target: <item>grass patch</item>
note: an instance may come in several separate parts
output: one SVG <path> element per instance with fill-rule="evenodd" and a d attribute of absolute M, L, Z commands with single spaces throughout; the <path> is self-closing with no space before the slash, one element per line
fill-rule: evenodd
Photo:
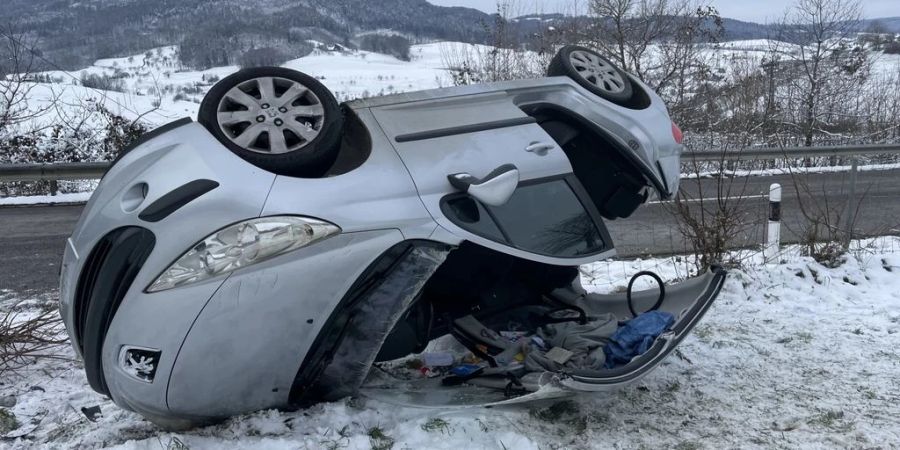
<path fill-rule="evenodd" d="M 449 423 L 445 420 L 438 418 L 431 418 L 426 423 L 421 426 L 422 430 L 431 433 L 439 431 L 443 434 L 446 432 L 446 434 L 450 434 L 450 430 Z"/>
<path fill-rule="evenodd" d="M 807 423 L 810 425 L 816 425 L 825 427 L 830 428 L 834 428 L 838 421 L 842 420 L 844 417 L 843 411 L 827 411 L 817 415 L 810 419 Z"/>
<path fill-rule="evenodd" d="M 713 330 L 710 326 L 703 324 L 699 324 L 701 325 L 696 326 L 692 332 L 696 336 L 701 340 L 708 343 L 713 334 Z"/>
<path fill-rule="evenodd" d="M 781 344 L 786 344 L 796 341 L 803 344 L 808 344 L 812 341 L 814 337 L 811 333 L 807 332 L 799 332 L 791 336 L 782 337 L 775 341 L 776 343 Z"/>
<path fill-rule="evenodd" d="M 3 408 L 0 408 L 0 435 L 5 434 L 18 428 L 20 425 L 14 414 Z"/>
<path fill-rule="evenodd" d="M 567 417 L 578 414 L 580 411 L 577 404 L 574 401 L 568 400 L 567 401 L 557 402 L 549 407 L 540 409 L 534 408 L 529 411 L 529 415 L 535 419 L 545 422 L 552 423 L 557 423 L 561 422 Z"/>
<path fill-rule="evenodd" d="M 533 418 L 537 420 L 557 425 L 564 425 L 558 430 L 559 436 L 564 436 L 573 434 L 577 435 L 581 435 L 588 429 L 588 420 L 586 416 L 582 414 L 577 404 L 574 401 L 569 400 L 558 402 L 547 408 L 539 409 L 531 409 L 528 414 Z"/>
<path fill-rule="evenodd" d="M 701 443 L 697 442 L 689 441 L 682 441 L 673 448 L 676 450 L 701 450 L 705 447 Z"/>
<path fill-rule="evenodd" d="M 877 395 L 876 392 L 868 388 L 861 387 L 856 389 L 862 394 L 864 398 L 868 400 L 872 400 L 877 399 Z"/>
<path fill-rule="evenodd" d="M 393 448 L 395 441 L 393 438 L 385 434 L 383 430 L 380 427 L 376 426 L 370 428 L 367 433 L 369 437 L 372 450 L 389 450 Z"/>
<path fill-rule="evenodd" d="M 166 450 L 190 450 L 189 446 L 188 446 L 182 441 L 176 437 L 172 437 L 166 447 Z"/>

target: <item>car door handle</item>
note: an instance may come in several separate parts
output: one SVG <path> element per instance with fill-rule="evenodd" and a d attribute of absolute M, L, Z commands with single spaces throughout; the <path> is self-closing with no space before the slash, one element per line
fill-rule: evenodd
<path fill-rule="evenodd" d="M 529 144 L 525 149 L 528 152 L 534 153 L 539 156 L 546 156 L 550 150 L 555 148 L 554 144 L 535 141 Z"/>
<path fill-rule="evenodd" d="M 480 179 L 468 173 L 460 173 L 448 175 L 448 180 L 453 187 L 472 196 L 486 205 L 495 206 L 501 206 L 507 202 L 519 185 L 519 169 L 514 164 L 505 164 L 490 172 L 486 177 Z"/>

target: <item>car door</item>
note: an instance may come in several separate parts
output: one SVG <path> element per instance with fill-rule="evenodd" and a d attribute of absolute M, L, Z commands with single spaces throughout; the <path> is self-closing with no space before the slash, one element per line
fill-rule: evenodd
<path fill-rule="evenodd" d="M 409 171 L 424 205 L 440 227 L 457 237 L 519 257 L 557 265 L 577 265 L 613 255 L 613 247 L 601 218 L 573 174 L 572 166 L 565 154 L 538 124 L 513 104 L 506 96 L 483 95 L 459 98 L 443 99 L 373 108 L 373 112 Z M 519 185 L 503 205 L 490 206 L 455 188 L 447 178 L 454 174 L 467 174 L 480 179 L 499 168 L 514 165 L 519 175 Z"/>

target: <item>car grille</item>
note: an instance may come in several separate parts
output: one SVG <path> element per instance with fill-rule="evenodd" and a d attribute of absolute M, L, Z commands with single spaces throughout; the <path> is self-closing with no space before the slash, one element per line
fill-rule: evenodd
<path fill-rule="evenodd" d="M 73 304 L 74 320 L 74 334 L 76 344 L 84 358 L 86 374 L 93 389 L 107 395 L 107 388 L 103 378 L 101 356 L 104 339 L 111 323 L 123 299 L 155 246 L 155 236 L 149 230 L 139 227 L 123 227 L 115 230 L 103 237 L 96 245 L 85 262 L 77 285 Z"/>

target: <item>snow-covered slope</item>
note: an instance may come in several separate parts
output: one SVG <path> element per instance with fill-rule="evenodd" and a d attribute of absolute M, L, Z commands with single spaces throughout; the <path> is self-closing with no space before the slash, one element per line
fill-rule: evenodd
<path fill-rule="evenodd" d="M 86 100 L 103 102 L 110 110 L 127 118 L 141 117 L 151 128 L 184 116 L 195 116 L 203 96 L 214 83 L 239 69 L 235 66 L 219 67 L 201 71 L 183 69 L 177 46 L 168 46 L 128 57 L 98 60 L 93 66 L 73 72 L 53 71 L 39 74 L 40 79 L 52 83 L 40 83 L 35 91 L 33 111 L 59 96 L 66 109 L 73 110 Z M 402 61 L 391 56 L 365 51 L 326 51 L 322 45 L 310 55 L 286 62 L 283 66 L 311 74 L 322 81 L 342 101 L 363 97 L 449 86 L 452 80 L 446 68 L 448 55 L 461 55 L 467 53 L 486 53 L 487 47 L 455 42 L 439 42 L 412 46 L 411 61 Z M 705 49 L 707 60 L 715 72 L 727 77 L 735 62 L 741 60 L 758 63 L 774 49 L 784 54 L 796 50 L 786 44 L 764 39 L 725 42 Z M 875 53 L 873 74 L 900 74 L 900 56 Z M 82 80 L 90 76 L 105 77 L 119 92 L 81 86 Z M 44 121 L 55 119 L 55 111 L 49 111 Z"/>
<path fill-rule="evenodd" d="M 38 108 L 53 98 L 61 96 L 64 102 L 74 106 L 84 99 L 104 99 L 111 110 L 128 118 L 135 118 L 150 111 L 144 118 L 152 127 L 185 116 L 195 116 L 203 96 L 214 83 L 238 70 L 236 66 L 219 67 L 203 71 L 193 71 L 182 68 L 177 47 L 162 47 L 142 54 L 121 58 L 99 60 L 93 66 L 73 72 L 52 71 L 37 75 L 44 80 L 50 79 L 51 83 L 40 83 L 35 93 L 36 104 L 30 109 Z M 461 43 L 444 42 L 412 46 L 411 61 L 402 61 L 391 56 L 365 51 L 335 51 L 317 50 L 305 57 L 289 61 L 282 66 L 310 74 L 321 81 L 342 101 L 356 98 L 448 86 L 451 80 L 444 66 L 442 52 L 477 46 Z M 82 86 L 82 80 L 102 76 L 120 92 Z"/>
<path fill-rule="evenodd" d="M 859 250 L 839 268 L 828 268 L 788 250 L 781 264 L 764 266 L 751 254 L 743 271 L 733 271 L 717 303 L 673 357 L 638 384 L 605 396 L 583 396 L 568 401 L 503 408 L 447 411 L 403 408 L 372 400 L 350 399 L 290 413 L 271 411 L 235 418 L 216 426 L 176 434 L 163 432 L 134 414 L 123 411 L 89 390 L 79 363 L 72 361 L 43 362 L 2 378 L 0 399 L 14 398 L 17 404 L 9 409 L 20 425 L 0 440 L 0 447 L 13 448 L 222 449 L 351 449 L 392 448 L 450 449 L 667 448 L 893 448 L 900 440 L 900 398 L 898 390 L 900 310 L 900 237 L 861 242 L 872 245 L 869 251 Z M 585 282 L 596 291 L 620 290 L 635 271 L 651 269 L 670 279 L 686 275 L 684 258 L 671 259 L 607 262 L 585 267 Z M 19 300 L 27 301 L 20 311 L 52 304 L 52 297 L 22 300 L 0 292 L 0 307 L 9 312 Z M 100 405 L 103 415 L 95 424 L 86 420 L 80 408 Z"/>

